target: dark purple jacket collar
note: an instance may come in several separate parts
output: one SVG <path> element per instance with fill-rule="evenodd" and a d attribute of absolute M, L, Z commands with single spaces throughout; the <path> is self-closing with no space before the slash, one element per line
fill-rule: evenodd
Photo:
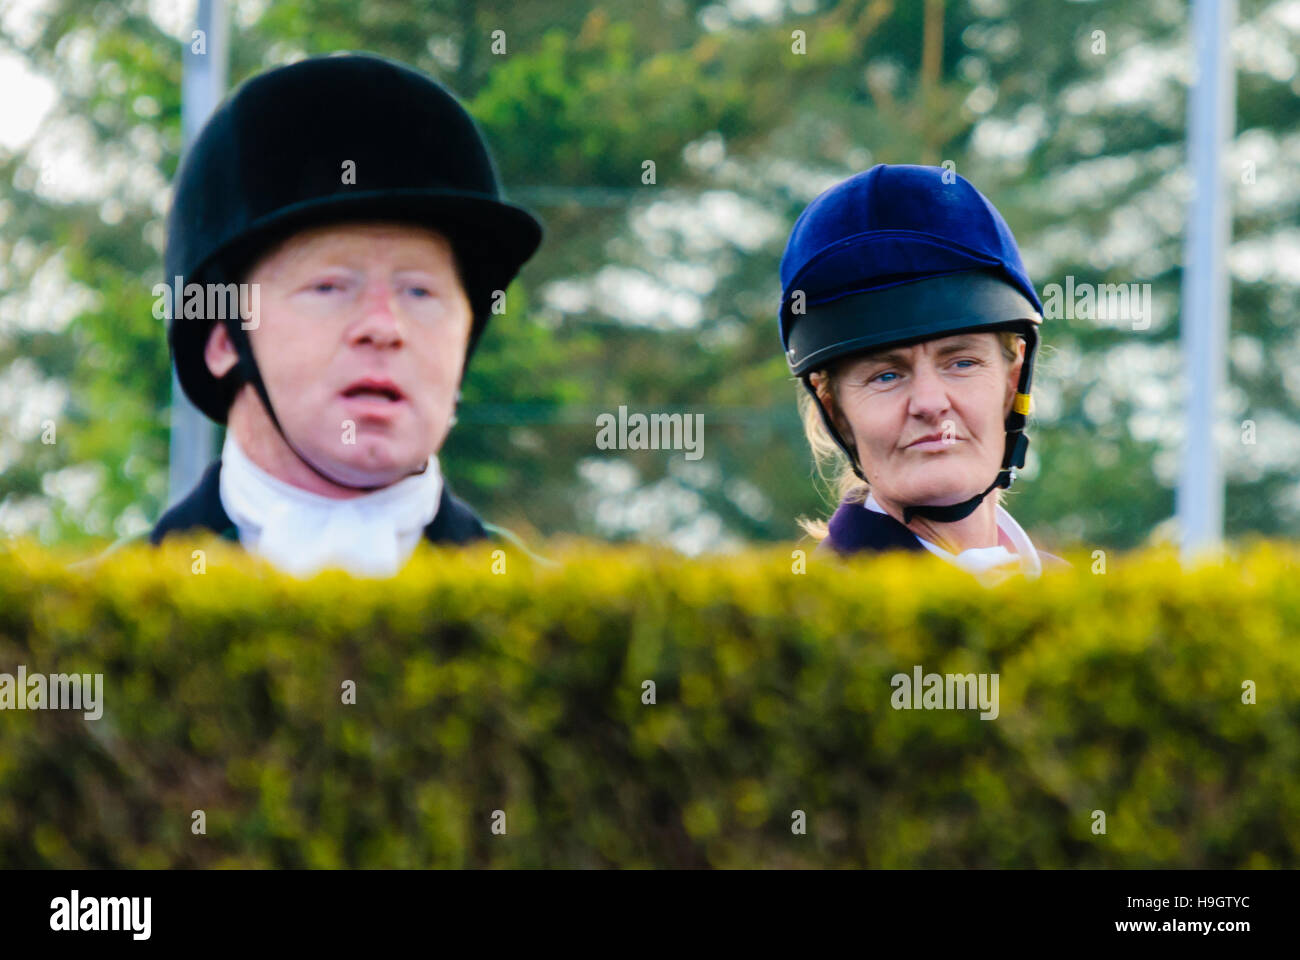
<path fill-rule="evenodd" d="M 842 502 L 828 523 L 829 535 L 817 549 L 832 550 L 842 555 L 866 551 L 877 552 L 898 549 L 923 552 L 925 548 L 915 534 L 892 516 L 869 509 L 861 502 L 852 503 Z M 1072 565 L 1061 557 L 1038 548 L 1037 552 L 1044 569 L 1053 568 L 1069 569 Z"/>
<path fill-rule="evenodd" d="M 842 502 L 828 523 L 829 535 L 823 543 L 840 554 L 848 554 L 863 551 L 882 551 L 896 549 L 924 551 L 924 547 L 915 534 L 900 522 L 887 514 L 871 510 L 861 502 Z"/>

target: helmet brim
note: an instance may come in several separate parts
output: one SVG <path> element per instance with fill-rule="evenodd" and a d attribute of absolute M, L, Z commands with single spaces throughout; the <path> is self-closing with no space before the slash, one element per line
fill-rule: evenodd
<path fill-rule="evenodd" d="M 804 315 L 788 317 L 787 361 L 793 374 L 801 376 L 849 355 L 920 342 L 963 332 L 1011 329 L 1040 324 L 1043 319 L 1034 305 L 1017 288 L 991 271 L 971 270 L 908 282 L 808 305 Z"/>

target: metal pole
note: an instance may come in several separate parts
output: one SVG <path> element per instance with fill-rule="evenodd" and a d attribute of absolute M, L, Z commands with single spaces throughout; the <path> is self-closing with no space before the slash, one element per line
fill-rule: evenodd
<path fill-rule="evenodd" d="M 1186 438 L 1177 497 L 1177 510 L 1185 563 L 1200 553 L 1217 552 L 1222 545 L 1224 481 L 1215 440 L 1216 407 L 1226 376 L 1226 351 L 1230 281 L 1226 267 L 1226 250 L 1230 236 L 1230 201 L 1221 164 L 1225 142 L 1235 131 L 1235 77 L 1231 60 L 1230 36 L 1235 19 L 1235 0 L 1195 0 L 1192 15 L 1192 39 L 1197 77 L 1189 99 L 1187 125 L 1189 164 L 1195 190 L 1189 211 L 1182 280 L 1181 334 L 1185 359 L 1187 394 Z"/>
<path fill-rule="evenodd" d="M 203 52 L 195 52 L 200 40 L 192 34 L 183 51 L 182 108 L 183 148 L 187 152 L 208 117 L 220 102 L 227 84 L 227 13 L 225 0 L 200 0 L 194 30 L 202 33 Z M 173 366 L 172 375 L 171 432 L 168 506 L 172 505 L 185 496 L 197 483 L 213 455 L 216 433 L 215 426 L 185 397 Z M 166 282 L 171 285 L 173 278 L 167 277 Z"/>

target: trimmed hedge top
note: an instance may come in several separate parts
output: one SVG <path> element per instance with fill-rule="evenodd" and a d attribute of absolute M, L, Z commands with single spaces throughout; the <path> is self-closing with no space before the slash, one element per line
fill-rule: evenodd
<path fill-rule="evenodd" d="M 329 571 L 305 582 L 283 576 L 233 546 L 210 539 L 124 549 L 86 568 L 68 569 L 68 557 L 17 542 L 0 547 L 0 705 L 6 676 L 41 675 L 102 674 L 102 716 L 71 709 L 0 709 L 0 867 L 1300 867 L 1300 596 L 1295 545 L 1260 543 L 1186 571 L 1170 549 L 1120 556 L 1070 555 L 1074 569 L 986 588 L 930 555 L 891 554 L 846 562 L 788 548 L 692 560 L 667 551 L 572 544 L 557 548 L 553 567 L 489 547 L 444 552 L 423 545 L 400 577 L 376 582 Z M 997 678 L 997 710 L 924 708 L 923 690 L 900 692 L 918 673 Z M 934 694 L 952 708 L 952 684 Z"/>

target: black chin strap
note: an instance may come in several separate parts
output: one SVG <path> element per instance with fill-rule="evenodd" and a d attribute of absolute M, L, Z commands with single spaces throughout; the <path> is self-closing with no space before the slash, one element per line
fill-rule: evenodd
<path fill-rule="evenodd" d="M 1010 488 L 1015 478 L 1014 468 L 1023 467 L 1030 439 L 1024 432 L 1030 407 L 1030 387 L 1037 342 L 1037 330 L 1030 324 L 1026 332 L 1026 351 L 1012 410 L 1006 420 L 1006 440 L 1001 468 L 995 480 L 982 492 L 961 503 L 940 506 L 923 504 L 904 505 L 903 524 L 909 526 L 914 516 L 919 516 L 933 521 L 947 523 L 959 521 L 971 515 L 989 493 L 998 488 Z M 809 376 L 801 377 L 805 387 L 811 395 L 823 422 L 835 442 L 848 459 L 855 474 L 865 483 L 869 483 L 860 466 L 855 453 L 843 439 L 820 400 Z"/>
<path fill-rule="evenodd" d="M 276 415 L 253 354 L 247 331 L 243 329 L 240 317 L 224 320 L 229 335 L 236 348 L 238 361 L 236 369 L 245 381 L 253 385 L 270 420 L 288 447 L 302 463 L 323 479 L 335 485 L 354 490 L 368 492 L 382 489 L 390 484 L 370 485 L 353 484 L 332 476 L 318 467 L 296 447 L 288 437 Z M 422 467 L 407 474 L 407 477 L 420 475 L 428 470 L 427 458 Z"/>

